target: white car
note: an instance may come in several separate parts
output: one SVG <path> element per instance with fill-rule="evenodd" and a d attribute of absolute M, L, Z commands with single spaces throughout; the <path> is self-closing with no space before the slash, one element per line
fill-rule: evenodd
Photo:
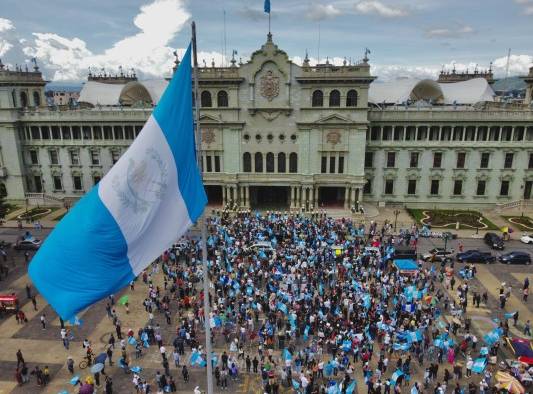
<path fill-rule="evenodd" d="M 533 237 L 531 235 L 525 234 L 520 238 L 521 243 L 522 242 L 528 244 L 533 244 Z"/>

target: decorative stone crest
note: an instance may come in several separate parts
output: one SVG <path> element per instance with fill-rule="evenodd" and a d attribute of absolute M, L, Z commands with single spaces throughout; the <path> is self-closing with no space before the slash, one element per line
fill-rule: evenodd
<path fill-rule="evenodd" d="M 265 75 L 261 77 L 260 82 L 260 91 L 262 96 L 270 101 L 279 95 L 279 77 L 273 75 L 273 73 L 270 69 Z"/>
<path fill-rule="evenodd" d="M 341 139 L 341 134 L 339 130 L 333 130 L 329 132 L 328 132 L 326 136 L 326 139 L 327 143 L 331 143 L 331 144 L 335 145 L 339 143 Z"/>
<path fill-rule="evenodd" d="M 203 129 L 202 132 L 202 142 L 208 144 L 210 144 L 214 142 L 215 140 L 215 134 L 213 130 L 211 129 Z"/>

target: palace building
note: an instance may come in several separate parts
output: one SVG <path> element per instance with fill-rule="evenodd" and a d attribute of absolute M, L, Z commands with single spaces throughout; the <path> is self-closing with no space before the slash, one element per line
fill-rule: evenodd
<path fill-rule="evenodd" d="M 266 43 L 244 64 L 232 60 L 229 67 L 204 66 L 199 69 L 201 149 L 205 187 L 211 204 L 236 204 L 243 207 L 274 207 L 295 209 L 325 207 L 351 208 L 361 202 L 423 206 L 443 205 L 462 207 L 490 205 L 531 198 L 533 185 L 533 67 L 524 79 L 527 83 L 526 100 L 522 104 L 496 102 L 491 86 L 493 80 L 492 71 L 468 73 L 443 72 L 437 81 L 404 79 L 386 83 L 377 82 L 367 58 L 353 64 L 334 65 L 328 63 L 311 66 L 307 57 L 301 66 L 290 61 L 288 55 L 276 46 L 269 33 Z M 115 75 L 90 75 L 80 94 L 77 105 L 47 106 L 44 89 L 46 83 L 36 64 L 32 70 L 9 70 L 0 63 L 0 192 L 10 200 L 36 200 L 52 204 L 71 204 L 100 180 L 137 136 L 168 83 L 165 79 L 141 81 L 132 73 Z"/>

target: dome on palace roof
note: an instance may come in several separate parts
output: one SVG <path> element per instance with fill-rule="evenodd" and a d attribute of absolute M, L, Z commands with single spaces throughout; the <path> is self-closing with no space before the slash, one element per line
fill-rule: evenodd
<path fill-rule="evenodd" d="M 472 105 L 478 102 L 485 101 L 493 101 L 494 92 L 485 78 L 476 78 L 465 81 L 452 83 L 439 83 L 435 81 L 427 79 L 422 80 L 414 79 L 401 79 L 394 81 L 382 83 L 378 82 L 371 83 L 369 90 L 369 97 L 368 101 L 375 104 L 401 104 L 407 101 L 417 101 L 421 100 L 435 104 L 455 104 Z"/>
<path fill-rule="evenodd" d="M 113 84 L 91 81 L 85 83 L 80 93 L 79 102 L 87 103 L 95 106 L 99 105 L 106 106 L 118 106 L 120 105 L 133 106 L 140 104 L 149 104 L 156 105 L 169 82 L 161 78 L 160 80 L 133 81 L 123 84 Z"/>

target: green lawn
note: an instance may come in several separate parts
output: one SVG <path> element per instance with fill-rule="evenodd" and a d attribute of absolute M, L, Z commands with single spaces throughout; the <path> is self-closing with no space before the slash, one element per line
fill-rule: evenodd
<path fill-rule="evenodd" d="M 523 231 L 529 231 L 529 232 L 533 231 L 533 221 L 530 217 L 526 216 L 502 216 L 505 220 L 509 222 L 514 226 L 518 228 Z"/>
<path fill-rule="evenodd" d="M 417 223 L 422 224 L 431 224 L 432 228 L 452 229 L 456 229 L 456 223 L 459 222 L 459 229 L 475 229 L 477 228 L 485 230 L 498 230 L 498 227 L 480 213 L 476 211 L 464 210 L 445 210 L 423 209 L 413 209 L 408 208 L 407 210 Z"/>

